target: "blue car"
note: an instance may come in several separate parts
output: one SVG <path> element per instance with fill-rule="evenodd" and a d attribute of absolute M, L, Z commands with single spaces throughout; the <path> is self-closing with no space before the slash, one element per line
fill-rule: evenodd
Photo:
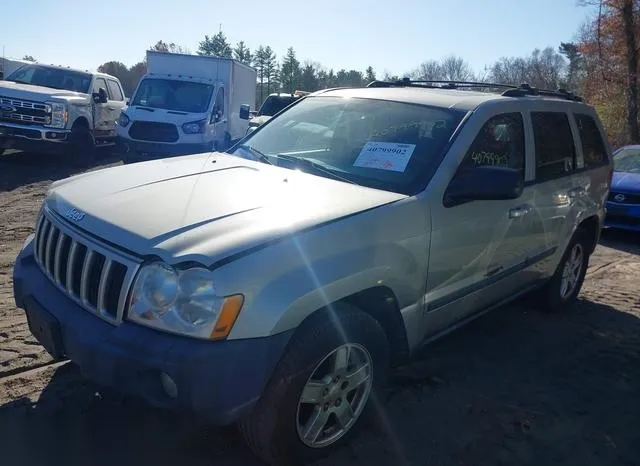
<path fill-rule="evenodd" d="M 640 145 L 631 145 L 622 147 L 613 152 L 614 171 L 608 199 L 606 203 L 606 215 L 605 226 L 620 229 L 640 231 Z"/>

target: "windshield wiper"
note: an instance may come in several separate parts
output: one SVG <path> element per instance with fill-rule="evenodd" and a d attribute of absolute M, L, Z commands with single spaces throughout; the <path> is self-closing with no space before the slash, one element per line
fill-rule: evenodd
<path fill-rule="evenodd" d="M 257 159 L 261 161 L 270 165 L 275 165 L 269 160 L 268 156 L 251 146 L 246 144 L 242 144 L 237 147 L 237 148 L 246 150 L 253 154 Z"/>
<path fill-rule="evenodd" d="M 333 179 L 357 185 L 355 182 L 339 175 L 332 171 L 313 161 L 309 159 L 296 157 L 294 156 L 282 154 L 278 154 L 276 158 L 281 158 L 307 168 L 309 168 L 317 172 L 328 176 Z"/>

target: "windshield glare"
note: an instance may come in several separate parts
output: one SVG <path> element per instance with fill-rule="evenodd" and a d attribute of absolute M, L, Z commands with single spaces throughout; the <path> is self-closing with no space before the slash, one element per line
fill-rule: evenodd
<path fill-rule="evenodd" d="M 426 184 L 429 170 L 437 163 L 449 139 L 464 116 L 464 112 L 445 108 L 369 99 L 319 96 L 306 98 L 261 128 L 244 141 L 245 145 L 266 156 L 276 165 L 291 166 L 291 158 L 302 159 L 299 169 L 308 170 L 308 161 L 313 162 L 336 175 L 361 185 L 407 194 L 414 194 Z M 231 153 L 252 159 L 251 151 L 240 146 Z"/>
<path fill-rule="evenodd" d="M 193 82 L 164 79 L 150 78 L 144 78 L 140 84 L 131 104 L 154 108 L 193 113 L 205 113 L 207 110 L 215 86 L 206 84 Z"/>
<path fill-rule="evenodd" d="M 273 116 L 281 110 L 293 102 L 297 98 L 293 96 L 269 96 L 264 102 L 260 108 L 257 116 Z"/>
<path fill-rule="evenodd" d="M 91 81 L 91 74 L 84 73 L 62 68 L 56 68 L 37 65 L 24 65 L 16 70 L 7 77 L 6 80 L 15 82 L 71 91 L 83 93 L 88 93 Z"/>
<path fill-rule="evenodd" d="M 613 159 L 614 165 L 614 170 L 618 172 L 640 173 L 640 149 L 626 148 L 628 149 L 622 149 L 617 153 L 615 155 Z"/>

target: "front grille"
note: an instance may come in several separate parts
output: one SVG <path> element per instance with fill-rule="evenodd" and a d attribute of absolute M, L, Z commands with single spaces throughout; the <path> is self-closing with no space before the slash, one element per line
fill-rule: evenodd
<path fill-rule="evenodd" d="M 640 204 L 640 194 L 633 194 L 614 192 L 610 192 L 608 197 L 608 201 L 616 203 L 625 204 Z M 620 196 L 624 196 L 624 198 L 615 199 Z"/>
<path fill-rule="evenodd" d="M 177 128 L 174 124 L 166 123 L 142 121 L 134 121 L 129 131 L 129 135 L 132 139 L 157 142 L 174 142 L 178 140 L 179 136 Z"/>
<path fill-rule="evenodd" d="M 68 296 L 89 311 L 113 323 L 121 323 L 123 316 L 128 290 L 137 267 L 137 263 L 107 248 L 93 244 L 84 237 L 53 217 L 53 214 L 43 212 L 37 222 L 34 243 L 36 261 L 49 278 Z"/>
<path fill-rule="evenodd" d="M 46 104 L 5 97 L 0 96 L 0 120 L 15 122 L 19 122 L 25 124 L 48 124 L 50 121 L 50 112 Z M 6 107 L 10 107 L 10 110 L 2 110 Z"/>

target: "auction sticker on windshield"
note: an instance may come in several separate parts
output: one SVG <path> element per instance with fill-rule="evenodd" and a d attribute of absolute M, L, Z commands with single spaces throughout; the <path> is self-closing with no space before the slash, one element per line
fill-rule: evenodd
<path fill-rule="evenodd" d="M 353 166 L 360 167 L 374 168 L 400 172 L 404 172 L 409 161 L 415 149 L 415 144 L 394 143 L 386 142 L 367 142 L 364 146 L 354 163 Z"/>

